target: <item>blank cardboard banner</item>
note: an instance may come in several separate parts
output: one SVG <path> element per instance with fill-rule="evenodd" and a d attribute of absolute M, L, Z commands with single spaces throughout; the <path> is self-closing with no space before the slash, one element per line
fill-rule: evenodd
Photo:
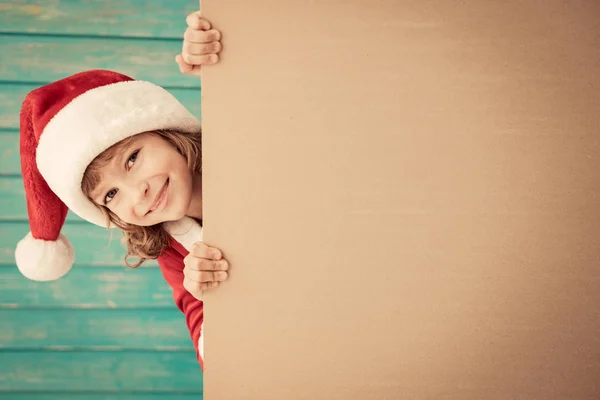
<path fill-rule="evenodd" d="M 408 1 L 202 0 L 202 13 L 224 34 L 221 63 L 203 71 L 204 239 L 223 250 L 232 265 L 230 280 L 205 296 L 205 396 L 206 400 L 497 399 L 596 399 L 600 393 L 600 59 L 600 3 L 589 1 Z"/>

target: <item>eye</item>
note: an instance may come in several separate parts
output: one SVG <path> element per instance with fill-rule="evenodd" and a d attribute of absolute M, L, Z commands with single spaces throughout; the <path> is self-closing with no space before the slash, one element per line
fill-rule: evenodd
<path fill-rule="evenodd" d="M 117 193 L 117 189 L 111 189 L 106 195 L 104 199 L 104 203 L 105 205 L 109 203 L 116 195 Z"/>
<path fill-rule="evenodd" d="M 127 161 L 127 166 L 126 164 L 127 169 L 130 169 L 132 167 L 136 160 L 139 152 L 141 150 L 135 150 L 130 156 Z"/>

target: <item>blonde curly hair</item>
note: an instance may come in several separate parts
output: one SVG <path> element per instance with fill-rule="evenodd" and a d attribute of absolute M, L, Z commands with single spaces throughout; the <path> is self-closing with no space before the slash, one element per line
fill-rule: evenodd
<path fill-rule="evenodd" d="M 136 135 L 125 139 L 110 147 L 95 158 L 87 167 L 82 180 L 81 186 L 83 193 L 106 215 L 107 229 L 111 222 L 121 230 L 124 236 L 123 241 L 127 251 L 125 258 L 125 264 L 132 268 L 138 268 L 145 260 L 157 258 L 169 244 L 169 235 L 161 224 L 150 226 L 139 226 L 128 224 L 122 221 L 105 206 L 97 203 L 91 197 L 91 193 L 101 180 L 100 169 L 106 165 L 116 155 L 132 141 Z M 172 130 L 157 130 L 150 132 L 142 132 L 156 134 L 164 139 L 172 145 L 185 157 L 190 171 L 201 174 L 201 131 L 188 133 Z M 137 262 L 131 263 L 127 260 L 131 257 L 138 258 Z"/>

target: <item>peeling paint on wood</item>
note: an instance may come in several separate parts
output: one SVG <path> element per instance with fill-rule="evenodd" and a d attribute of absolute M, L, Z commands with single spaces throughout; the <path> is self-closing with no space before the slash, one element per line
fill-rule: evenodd
<path fill-rule="evenodd" d="M 0 318 L 2 325 L 0 332 L 0 349 L 17 348 L 34 349 L 51 346 L 56 350 L 67 350 L 73 348 L 101 348 L 106 347 L 120 350 L 127 349 L 149 349 L 168 348 L 195 353 L 189 334 L 185 328 L 184 315 L 170 308 L 160 309 L 123 309 L 119 310 L 103 309 L 88 310 L 84 309 L 31 309 L 24 312 L 19 309 L 0 309 Z"/>
<path fill-rule="evenodd" d="M 171 290 L 164 281 L 155 261 L 145 263 L 143 267 L 133 270 L 124 266 L 120 232 L 107 230 L 87 223 L 70 213 L 62 232 L 73 242 L 76 255 L 75 267 L 62 279 L 52 282 L 33 282 L 23 277 L 14 265 L 14 251 L 16 244 L 29 230 L 19 158 L 19 110 L 26 94 L 41 85 L 84 70 L 100 68 L 111 69 L 164 86 L 194 114 L 200 118 L 200 83 L 198 78 L 180 75 L 174 57 L 181 49 L 180 38 L 185 28 L 185 15 L 198 8 L 198 2 L 186 0 L 133 0 L 111 1 L 89 0 L 16 0 L 0 4 L 0 400 L 142 400 L 189 400 L 202 398 L 202 378 L 183 315 L 174 306 Z"/>
<path fill-rule="evenodd" d="M 48 352 L 41 355 L 39 351 L 3 350 L 0 354 L 0 391 L 25 391 L 34 392 L 57 391 L 125 391 L 138 390 L 149 391 L 202 392 L 202 376 L 194 353 L 141 351 L 115 352 L 87 351 L 59 352 Z"/>
<path fill-rule="evenodd" d="M 202 393 L 155 392 L 154 393 L 145 391 L 136 393 L 110 392 L 104 391 L 101 393 L 89 393 L 56 391 L 52 393 L 4 393 L 0 392 L 0 400 L 202 400 Z"/>
<path fill-rule="evenodd" d="M 2 176 L 3 168 L 10 170 L 15 167 L 8 164 L 11 162 L 20 163 L 19 154 L 19 136 L 7 133 L 0 133 L 0 152 L 5 149 L 3 154 L 8 154 L 7 159 L 0 159 L 0 221 L 27 221 L 28 218 L 24 187 L 23 181 L 21 175 Z M 85 221 L 70 211 L 67 216 L 67 221 L 84 223 Z M 8 143 L 12 146 L 16 146 L 16 149 L 6 149 L 5 144 Z M 14 158 L 14 160 L 9 160 L 9 158 Z"/>
<path fill-rule="evenodd" d="M 181 38 L 185 29 L 185 15 L 198 9 L 198 3 L 185 0 L 151 0 L 91 1 L 69 0 L 13 0 L 8 3 L 0 3 L 0 32 L 19 32 L 55 34 L 130 36 L 157 38 Z"/>
<path fill-rule="evenodd" d="M 19 136 L 11 133 L 0 132 L 0 174 L 20 174 Z M 0 197 L 0 202 L 6 202 L 6 200 L 3 191 Z M 0 213 L 4 214 L 6 208 L 0 205 Z M 4 185 L 0 182 L 0 191 L 2 191 Z M 13 198 L 12 202 L 14 202 Z"/>
<path fill-rule="evenodd" d="M 15 129 L 15 133 L 18 133 L 19 123 L 19 113 L 21 105 L 27 93 L 35 88 L 37 86 L 9 83 L 0 83 L 0 128 L 11 128 Z M 0 59 L 3 59 L 4 55 L 0 55 Z M 0 76 L 0 80 L 4 78 Z"/>
<path fill-rule="evenodd" d="M 75 250 L 75 265 L 124 266 L 124 258 L 125 250 L 121 243 L 122 234 L 118 230 L 114 229 L 109 230 L 86 222 L 84 223 L 66 223 L 62 230 L 63 234 L 71 241 Z M 0 232 L 0 268 L 4 265 L 14 265 L 14 250 L 17 244 L 29 231 L 29 223 L 26 221 L 18 221 L 16 222 L 3 222 Z M 155 261 L 151 262 L 156 265 Z"/>
<path fill-rule="evenodd" d="M 99 38 L 46 37 L 42 36 L 8 35 L 0 37 L 0 54 L 10 54 L 10 57 L 3 56 L 0 65 L 0 75 L 2 79 L 20 82 L 38 82 L 42 76 L 46 80 L 52 81 L 60 79 L 72 74 L 93 68 L 114 70 L 142 80 L 148 80 L 162 86 L 171 86 L 195 88 L 199 87 L 199 79 L 181 74 L 174 58 L 181 50 L 181 42 L 169 40 L 121 39 L 108 40 Z"/>
<path fill-rule="evenodd" d="M 166 308 L 171 309 L 176 313 L 180 312 L 174 309 L 171 289 L 164 280 L 160 271 L 157 267 L 130 269 L 115 267 L 88 267 L 76 265 L 65 277 L 59 280 L 50 282 L 36 282 L 24 278 L 15 266 L 6 266 L 0 267 L 0 308 L 42 308 L 53 309 L 58 307 L 75 308 L 103 308 L 120 309 L 151 308 L 155 309 Z"/>

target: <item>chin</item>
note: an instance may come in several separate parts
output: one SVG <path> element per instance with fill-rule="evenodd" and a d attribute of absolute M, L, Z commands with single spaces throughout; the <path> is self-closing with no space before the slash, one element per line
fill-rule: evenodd
<path fill-rule="evenodd" d="M 183 207 L 174 207 L 165 215 L 160 217 L 165 220 L 161 221 L 162 222 L 172 221 L 176 221 L 186 216 L 186 209 Z"/>

